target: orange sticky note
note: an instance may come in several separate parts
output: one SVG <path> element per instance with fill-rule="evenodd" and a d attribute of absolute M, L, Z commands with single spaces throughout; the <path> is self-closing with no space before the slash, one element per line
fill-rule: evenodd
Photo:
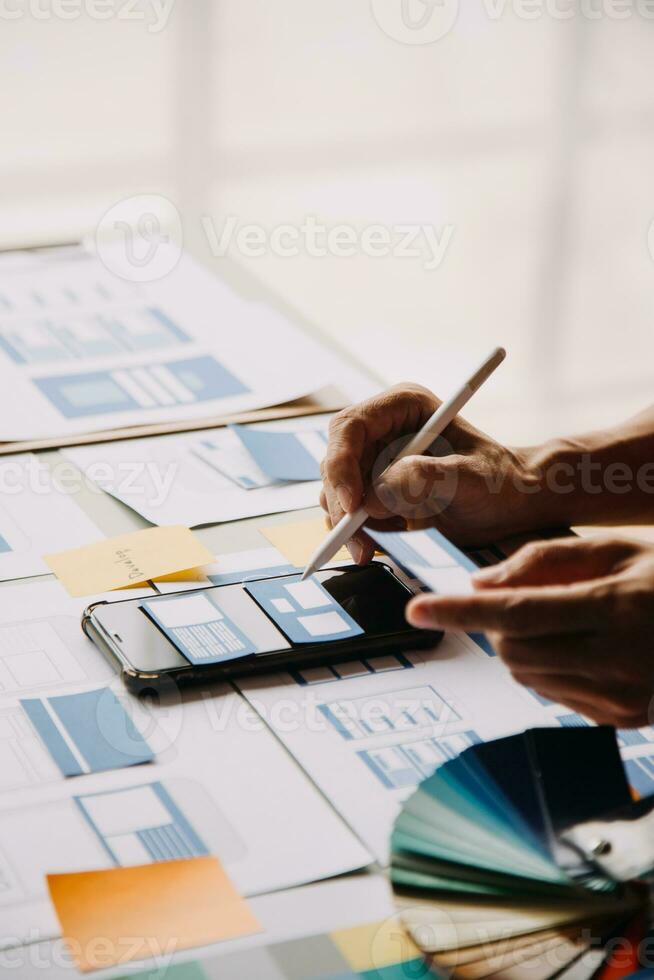
<path fill-rule="evenodd" d="M 208 564 L 214 560 L 214 556 L 189 529 L 182 526 L 165 526 L 144 529 L 57 554 L 45 556 L 45 560 L 73 597 L 80 597 L 119 589 Z"/>
<path fill-rule="evenodd" d="M 170 956 L 177 951 L 261 932 L 261 927 L 215 857 L 199 857 L 189 859 L 98 871 L 48 875 L 47 880 L 50 893 L 63 933 L 79 968 L 84 972 L 121 965 L 144 958 Z"/>

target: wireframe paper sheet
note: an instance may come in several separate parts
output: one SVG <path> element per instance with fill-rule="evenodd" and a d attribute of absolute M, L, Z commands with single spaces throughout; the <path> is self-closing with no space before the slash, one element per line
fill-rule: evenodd
<path fill-rule="evenodd" d="M 182 524 L 192 527 L 312 507 L 319 503 L 320 481 L 277 483 L 246 489 L 239 478 L 244 472 L 240 463 L 244 447 L 236 434 L 226 427 L 200 432 L 153 437 L 122 442 L 72 448 L 64 451 L 63 455 L 81 469 L 88 479 L 154 524 Z M 261 423 L 256 427 L 262 431 L 314 433 L 324 427 L 329 419 L 328 414 L 299 419 Z M 225 456 L 239 464 L 229 477 Z M 223 458 L 216 464 L 218 450 Z M 213 448 L 212 452 L 206 451 L 209 443 Z"/>
<path fill-rule="evenodd" d="M 386 864 L 391 828 L 401 803 L 437 766 L 470 745 L 547 721 L 541 707 L 531 693 L 517 685 L 499 659 L 490 657 L 467 637 L 449 634 L 434 651 L 392 655 L 238 681 L 239 688 L 277 733 L 284 744 L 380 861 Z M 289 726 L 276 722 L 275 704 L 296 705 L 301 724 Z M 299 710 L 308 703 L 311 709 Z"/>
<path fill-rule="evenodd" d="M 247 895 L 285 888 L 354 870 L 368 864 L 370 855 L 237 693 L 213 686 L 210 696 L 168 705 L 155 716 L 161 732 L 155 747 L 157 764 L 83 776 L 62 783 L 66 793 L 52 786 L 28 788 L 0 802 L 0 924 L 4 945 L 59 935 L 59 927 L 46 893 L 44 874 L 123 867 L 211 854 L 218 857 L 240 892 Z M 265 816 L 262 820 L 262 799 L 265 803 Z"/>
<path fill-rule="evenodd" d="M 46 463 L 35 454 L 25 453 L 0 460 L 0 581 L 47 574 L 51 571 L 42 556 L 53 551 L 88 545 L 102 540 L 104 535 L 75 501 L 75 496 L 66 492 L 53 476 Z"/>
<path fill-rule="evenodd" d="M 133 425 L 197 418 L 259 408 L 298 398 L 339 380 L 338 359 L 272 308 L 244 300 L 185 255 L 170 274 L 149 284 L 130 283 L 110 273 L 97 258 L 79 253 L 69 260 L 0 264 L 0 441 L 65 435 Z"/>
<path fill-rule="evenodd" d="M 80 625 L 82 614 L 90 599 L 72 599 L 61 584 L 54 580 L 2 586 L 0 594 L 0 701 L 29 698 L 49 694 L 65 693 L 100 682 L 111 681 L 115 676 L 115 672 L 82 631 Z M 120 594 L 113 593 L 93 598 L 112 601 L 130 596 L 136 598 L 154 595 L 151 589 L 139 589 Z M 0 794 L 13 787 L 11 781 L 5 782 L 4 778 L 13 767 L 0 767 Z M 26 774 L 18 781 L 18 786 L 29 784 Z"/>

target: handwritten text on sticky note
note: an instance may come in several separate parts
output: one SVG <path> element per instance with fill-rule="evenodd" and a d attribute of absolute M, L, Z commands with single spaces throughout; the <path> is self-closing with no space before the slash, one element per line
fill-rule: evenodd
<path fill-rule="evenodd" d="M 79 597 L 114 590 L 141 583 L 159 576 L 168 575 L 206 564 L 214 560 L 214 556 L 189 529 L 181 526 L 150 528 L 127 534 L 61 553 L 45 556 L 45 560 L 72 596 Z"/>

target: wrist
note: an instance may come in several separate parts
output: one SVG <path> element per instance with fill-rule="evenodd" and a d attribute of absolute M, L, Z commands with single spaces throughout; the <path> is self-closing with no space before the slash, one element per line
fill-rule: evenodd
<path fill-rule="evenodd" d="M 513 450 L 519 466 L 520 479 L 518 487 L 520 499 L 519 508 L 524 514 L 526 524 L 532 528 L 567 526 L 584 520 L 584 504 L 581 500 L 580 479 L 580 463 L 588 454 L 591 449 L 579 440 L 551 439 L 541 445 Z"/>

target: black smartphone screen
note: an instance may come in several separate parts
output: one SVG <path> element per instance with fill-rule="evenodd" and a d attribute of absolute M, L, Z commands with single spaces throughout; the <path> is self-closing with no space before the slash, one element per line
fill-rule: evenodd
<path fill-rule="evenodd" d="M 398 580 L 383 567 L 378 564 L 372 564 L 361 568 L 349 569 L 342 574 L 326 572 L 320 573 L 320 580 L 323 587 L 359 625 L 367 635 L 376 635 L 400 632 L 407 629 L 405 610 L 410 594 Z"/>
<path fill-rule="evenodd" d="M 395 575 L 389 567 L 380 562 L 364 567 L 351 566 L 319 572 L 315 577 L 325 591 L 360 628 L 362 634 L 340 642 L 319 642 L 318 637 L 304 646 L 326 651 L 349 645 L 352 650 L 368 648 L 383 638 L 418 636 L 406 623 L 404 610 L 412 593 Z M 175 629 L 168 629 L 151 614 L 162 600 L 169 612 L 172 595 L 160 599 L 127 601 L 98 606 L 92 616 L 124 665 L 141 674 L 184 670 L 192 665 L 183 655 L 183 646 L 175 641 L 177 634 Z M 236 635 L 256 649 L 256 660 L 265 660 L 276 654 L 292 654 L 303 650 L 303 645 L 293 642 L 283 628 L 283 616 L 269 616 L 247 591 L 248 583 L 222 586 L 179 595 L 180 601 L 192 595 L 208 598 L 221 610 L 223 622 L 230 625 Z M 274 581 L 280 583 L 296 580 L 298 576 L 283 576 Z M 145 601 L 150 609 L 141 608 Z M 196 670 L 202 664 L 194 661 Z"/>

